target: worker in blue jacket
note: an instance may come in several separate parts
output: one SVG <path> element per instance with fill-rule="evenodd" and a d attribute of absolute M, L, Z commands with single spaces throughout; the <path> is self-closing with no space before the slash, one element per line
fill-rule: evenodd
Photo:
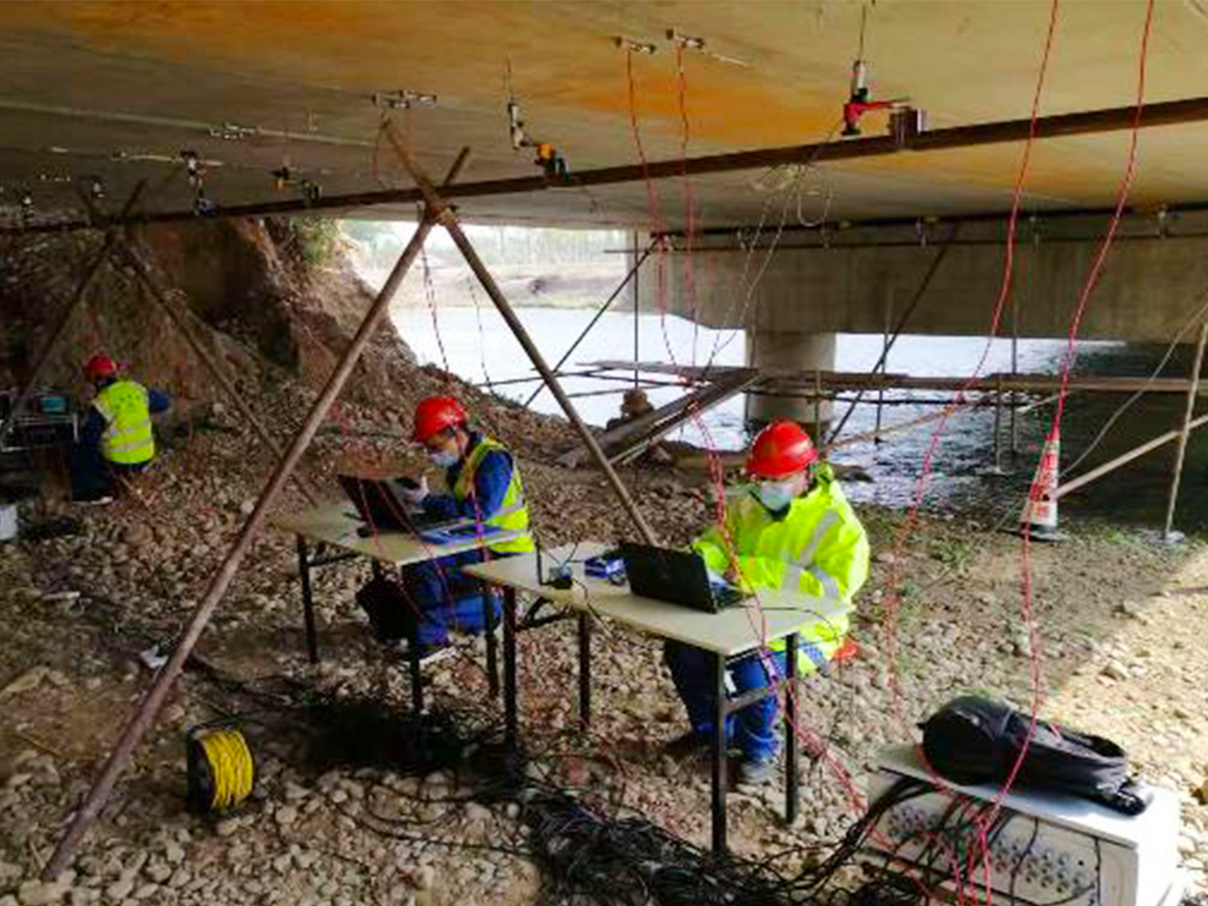
<path fill-rule="evenodd" d="M 485 626 L 479 581 L 461 574 L 462 565 L 482 562 L 490 557 L 507 556 L 533 550 L 522 482 L 514 456 L 499 442 L 468 427 L 468 416 L 457 400 L 449 397 L 433 397 L 418 404 L 413 439 L 424 446 L 432 463 L 444 469 L 449 494 L 432 494 L 423 478 L 414 489 L 401 489 L 409 504 L 438 519 L 473 519 L 487 544 L 484 548 L 446 556 L 405 568 L 404 585 L 423 616 L 417 629 L 423 657 L 447 645 L 449 631 L 482 632 Z M 490 543 L 491 534 L 520 532 L 521 536 Z"/>
<path fill-rule="evenodd" d="M 74 502 L 100 504 L 112 502 L 116 478 L 140 473 L 153 461 L 156 451 L 151 417 L 167 410 L 172 403 L 167 395 L 146 387 L 120 374 L 117 363 L 106 355 L 98 354 L 91 357 L 84 367 L 85 376 L 96 392 L 85 418 L 78 442 L 72 451 L 71 466 L 72 496 Z"/>

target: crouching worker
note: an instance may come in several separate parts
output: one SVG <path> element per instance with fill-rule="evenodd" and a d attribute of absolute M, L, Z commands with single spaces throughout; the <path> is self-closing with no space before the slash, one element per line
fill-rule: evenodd
<path fill-rule="evenodd" d="M 761 588 L 797 589 L 804 596 L 849 602 L 867 579 L 870 553 L 867 536 L 828 465 L 818 462 L 818 455 L 807 433 L 793 422 L 775 422 L 759 434 L 749 452 L 745 470 L 754 481 L 728 496 L 725 511 L 725 535 L 717 525 L 705 532 L 693 546 L 706 561 L 711 571 L 756 592 Z M 676 687 L 688 713 L 692 729 L 671 746 L 682 754 L 709 745 L 714 711 L 712 655 L 689 646 L 668 642 L 664 653 Z M 777 698 L 769 696 L 731 716 L 726 736 L 740 751 L 739 782 L 761 783 L 771 779 L 781 739 L 777 731 Z M 799 672 L 803 676 L 831 659 L 842 645 L 849 626 L 844 615 L 820 625 L 815 620 L 804 624 L 799 639 Z M 781 677 L 785 670 L 785 640 L 771 642 L 770 651 L 733 662 L 728 669 L 730 693 L 736 696 L 769 685 L 768 665 Z"/>
<path fill-rule="evenodd" d="M 469 428 L 466 410 L 452 397 L 433 397 L 422 401 L 416 409 L 413 439 L 424 446 L 432 463 L 444 470 L 449 494 L 430 494 L 425 478 L 417 488 L 400 491 L 412 506 L 421 507 L 428 516 L 444 519 L 468 519 L 477 523 L 488 542 L 492 531 L 526 532 L 519 538 L 491 543 L 485 548 L 455 554 L 407 567 L 402 575 L 407 595 L 420 612 L 418 635 L 422 657 L 431 655 L 447 644 L 449 630 L 479 634 L 485 629 L 482 590 L 477 579 L 461 574 L 461 566 L 534 550 L 532 539 L 527 535 L 529 520 L 519 468 L 512 454 L 497 441 Z M 499 620 L 498 603 L 494 615 Z"/>
<path fill-rule="evenodd" d="M 84 367 L 85 378 L 96 390 L 71 458 L 72 497 L 74 502 L 102 504 L 112 502 L 117 478 L 137 474 L 153 461 L 156 452 L 151 417 L 167 410 L 172 404 L 168 396 L 120 375 L 118 364 L 102 353 L 90 358 Z"/>

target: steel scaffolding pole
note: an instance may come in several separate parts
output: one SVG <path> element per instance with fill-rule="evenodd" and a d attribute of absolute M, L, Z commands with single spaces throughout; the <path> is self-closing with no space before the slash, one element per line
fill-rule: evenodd
<path fill-rule="evenodd" d="M 652 242 L 641 254 L 616 288 L 555 365 L 552 371 L 559 373 L 562 367 L 625 288 L 632 281 L 636 284 L 638 271 L 653 249 L 654 243 Z M 531 406 L 544 387 L 538 387 L 524 403 L 526 408 Z"/>
<path fill-rule="evenodd" d="M 1194 358 L 1187 396 L 1183 421 L 1179 437 L 1169 493 L 1164 525 L 1163 537 L 1167 539 L 1171 537 L 1174 515 L 1177 504 L 1187 444 L 1191 431 L 1191 427 L 1205 353 L 1205 347 L 1208 342 L 1208 320 L 1201 325 L 1200 334 Z"/>

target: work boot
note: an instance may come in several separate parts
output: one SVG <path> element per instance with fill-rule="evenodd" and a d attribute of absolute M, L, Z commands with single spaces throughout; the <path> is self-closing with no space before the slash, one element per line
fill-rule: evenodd
<path fill-rule="evenodd" d="M 744 758 L 739 764 L 737 781 L 739 785 L 754 786 L 762 786 L 768 784 L 774 779 L 776 763 L 774 758 L 758 761 Z"/>
<path fill-rule="evenodd" d="M 694 730 L 690 730 L 666 744 L 662 752 L 675 761 L 683 761 L 707 753 L 710 745 L 709 737 Z"/>
<path fill-rule="evenodd" d="M 457 650 L 453 644 L 437 645 L 426 645 L 422 643 L 418 645 L 419 661 L 421 666 L 428 666 L 442 661 L 455 655 Z M 405 662 L 410 660 L 410 649 L 406 640 L 398 639 L 383 643 L 383 647 L 397 657 L 401 657 Z"/>
<path fill-rule="evenodd" d="M 106 506 L 112 504 L 115 499 L 111 496 L 106 495 L 92 498 L 73 498 L 71 502 L 76 505 L 85 506 Z"/>
<path fill-rule="evenodd" d="M 457 653 L 456 647 L 450 644 L 442 646 L 430 646 L 421 644 L 419 647 L 419 660 L 422 667 L 430 666 L 452 657 Z"/>

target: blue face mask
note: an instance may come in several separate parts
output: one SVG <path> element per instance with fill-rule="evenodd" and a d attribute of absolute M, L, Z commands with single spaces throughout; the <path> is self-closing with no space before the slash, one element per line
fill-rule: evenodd
<path fill-rule="evenodd" d="M 432 463 L 438 467 L 447 469 L 455 465 L 458 461 L 458 454 L 451 452 L 442 450 L 434 453 L 429 453 L 429 457 Z"/>
<path fill-rule="evenodd" d="M 769 511 L 776 512 L 784 509 L 790 505 L 796 496 L 794 482 L 764 482 L 759 485 L 759 500 Z"/>

